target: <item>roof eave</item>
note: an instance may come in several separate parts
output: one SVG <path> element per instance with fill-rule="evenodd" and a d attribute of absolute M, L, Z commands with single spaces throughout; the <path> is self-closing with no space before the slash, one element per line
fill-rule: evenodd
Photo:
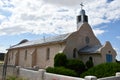
<path fill-rule="evenodd" d="M 84 55 L 95 54 L 101 54 L 98 52 L 79 52 L 80 55 Z"/>

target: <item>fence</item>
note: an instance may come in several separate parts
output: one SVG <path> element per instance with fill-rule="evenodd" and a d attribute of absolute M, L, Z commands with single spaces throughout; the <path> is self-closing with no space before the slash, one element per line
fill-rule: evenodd
<path fill-rule="evenodd" d="M 117 75 L 115 76 L 113 76 L 104 78 L 100 78 L 98 79 L 94 76 L 87 76 L 84 78 L 80 78 L 67 76 L 61 75 L 56 74 L 48 73 L 43 69 L 39 69 L 38 71 L 31 70 L 18 67 L 12 66 L 8 66 L 7 69 L 7 76 L 14 75 L 15 76 L 22 77 L 28 80 L 120 80 L 120 73 L 119 72 L 115 74 Z M 0 66 L 0 71 L 2 70 L 2 66 Z M 0 77 L 2 77 L 2 74 L 0 73 Z"/>

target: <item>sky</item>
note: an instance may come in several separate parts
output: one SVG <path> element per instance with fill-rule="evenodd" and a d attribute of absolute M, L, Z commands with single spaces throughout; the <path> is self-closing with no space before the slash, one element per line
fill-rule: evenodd
<path fill-rule="evenodd" d="M 89 24 L 90 24 L 94 32 L 97 37 L 101 42 L 104 45 L 106 41 L 110 41 L 114 49 L 116 50 L 117 54 L 117 59 L 120 60 L 120 13 L 120 0 L 0 0 L 0 52 L 7 52 L 7 50 L 6 49 L 13 45 L 18 43 L 22 40 L 24 39 L 33 40 L 39 39 L 45 37 L 53 36 L 62 34 L 69 33 L 75 31 L 76 31 L 77 26 L 76 21 L 76 16 L 80 14 L 79 13 L 81 9 L 80 3 L 82 2 L 84 4 L 83 8 L 88 16 L 89 20 Z"/>

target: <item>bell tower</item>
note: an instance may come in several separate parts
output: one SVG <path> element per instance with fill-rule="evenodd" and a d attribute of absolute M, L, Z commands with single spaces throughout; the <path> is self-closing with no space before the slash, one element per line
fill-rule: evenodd
<path fill-rule="evenodd" d="M 80 25 L 80 23 L 88 22 L 88 17 L 85 13 L 85 10 L 83 8 L 83 4 L 81 2 L 80 6 L 81 4 L 81 10 L 78 16 L 77 17 L 77 31 L 79 29 Z"/>

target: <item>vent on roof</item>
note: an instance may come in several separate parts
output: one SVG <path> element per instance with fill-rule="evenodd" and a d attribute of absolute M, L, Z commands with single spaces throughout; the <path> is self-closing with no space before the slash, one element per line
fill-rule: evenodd
<path fill-rule="evenodd" d="M 29 41 L 27 39 L 23 39 L 19 44 L 21 44 Z"/>

